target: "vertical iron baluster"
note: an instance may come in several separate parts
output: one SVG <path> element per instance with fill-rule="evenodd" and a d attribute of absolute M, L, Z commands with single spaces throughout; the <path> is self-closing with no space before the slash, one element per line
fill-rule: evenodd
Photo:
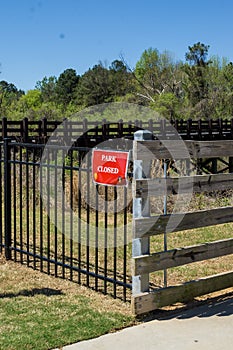
<path fill-rule="evenodd" d="M 10 161 L 11 153 L 10 144 L 10 140 L 6 138 L 5 140 L 4 138 L 4 205 L 5 209 L 4 213 L 5 229 L 5 256 L 7 260 L 11 259 L 11 244 L 12 246 L 11 237 L 11 184 L 11 166 Z"/>
<path fill-rule="evenodd" d="M 32 187 L 33 185 L 32 194 L 32 233 L 33 251 L 33 268 L 36 269 L 36 199 L 37 201 L 36 194 L 36 157 L 35 152 L 36 154 L 36 150 L 34 147 L 33 152 L 33 156 L 32 163 L 33 161 L 32 168 Z"/>
<path fill-rule="evenodd" d="M 167 196 L 165 193 L 164 198 L 163 215 L 167 215 Z M 168 248 L 167 243 L 167 234 L 165 229 L 164 234 L 164 251 L 167 251 Z M 164 287 L 167 287 L 167 269 L 164 269 Z M 166 180 L 167 176 L 167 163 L 165 159 L 164 161 L 164 177 Z"/>
<path fill-rule="evenodd" d="M 116 288 L 117 286 L 116 282 L 117 278 L 117 189 L 118 188 L 114 187 L 114 249 L 114 259 L 113 263 L 114 279 L 113 292 L 114 298 L 116 298 L 117 290 Z"/>
<path fill-rule="evenodd" d="M 127 200 L 127 189 L 128 188 L 124 187 L 124 226 L 124 240 L 123 245 L 124 243 L 123 250 L 124 248 L 123 257 L 123 280 L 124 284 L 123 291 L 123 300 L 126 301 L 126 288 L 125 283 L 126 285 L 127 271 L 127 232 L 127 221 L 128 217 Z"/>
<path fill-rule="evenodd" d="M 73 170 L 73 160 L 74 152 L 71 148 L 70 153 L 70 164 L 69 168 L 70 176 L 70 238 L 69 236 L 70 240 L 70 279 L 72 282 L 73 278 Z"/>
<path fill-rule="evenodd" d="M 22 154 L 22 148 L 20 145 L 20 149 L 19 160 L 20 161 L 19 168 L 19 225 L 20 243 L 20 262 L 23 263 L 23 255 L 22 251 L 23 247 L 23 203 L 22 205 L 23 199 L 22 201 L 23 193 L 23 185 L 22 181 L 23 177 L 23 170 L 22 163 L 23 159 Z"/>
<path fill-rule="evenodd" d="M 26 148 L 26 172 L 25 176 L 26 194 L 26 238 L 27 256 L 27 266 L 29 266 L 30 261 L 29 257 L 30 245 L 30 236 L 29 238 L 30 233 L 30 229 L 29 227 L 30 223 L 29 204 L 29 163 L 29 157 L 28 153 L 29 151 L 27 145 Z"/>
<path fill-rule="evenodd" d="M 104 294 L 107 294 L 107 282 L 108 270 L 107 272 L 108 266 L 108 248 L 107 250 L 108 242 L 108 204 L 108 189 L 106 185 L 105 187 L 105 206 L 104 210 L 105 214 L 104 224 L 105 228 L 104 249 L 104 278 L 105 276 L 104 283 Z"/>
<path fill-rule="evenodd" d="M 57 257 L 58 247 L 58 241 L 57 222 L 57 213 L 58 208 L 57 193 L 58 188 L 57 183 L 57 178 L 58 174 L 57 169 L 57 163 L 58 151 L 57 147 L 54 151 L 54 253 L 55 267 L 54 265 L 55 271 L 55 275 L 57 278 L 58 274 L 58 268 L 57 261 L 58 255 Z"/>
<path fill-rule="evenodd" d="M 95 213 L 95 275 L 96 273 L 95 280 L 95 290 L 98 291 L 98 244 L 99 244 L 98 240 L 98 236 L 99 216 L 98 205 L 99 207 L 98 194 L 98 186 L 97 184 L 95 188 L 96 192 L 96 199 L 95 204 L 96 208 Z"/>
<path fill-rule="evenodd" d="M 42 168 L 46 166 L 46 164 L 41 164 L 40 179 L 39 178 L 40 194 L 40 221 L 39 219 L 40 225 L 40 230 L 39 237 L 40 235 L 39 242 L 40 260 L 40 271 L 43 271 L 43 258 L 42 260 L 43 254 L 43 203 L 42 199 L 43 193 L 43 173 Z M 46 150 L 45 151 L 46 153 Z"/>
<path fill-rule="evenodd" d="M 65 266 L 64 268 L 65 262 L 65 223 L 65 183 L 66 179 L 65 172 L 65 168 L 64 168 L 66 160 L 65 159 L 65 152 L 63 148 L 62 153 L 62 158 L 64 161 L 62 175 L 62 278 L 65 278 Z"/>
<path fill-rule="evenodd" d="M 47 222 L 47 248 L 46 246 L 47 252 L 47 273 L 50 274 L 50 205 L 51 197 L 50 199 L 51 186 L 50 175 L 51 177 L 50 164 L 50 158 L 51 152 L 49 152 L 47 159 L 47 185 L 46 183 L 47 191 L 47 212 L 46 216 Z"/>
<path fill-rule="evenodd" d="M 81 237 L 81 226 L 82 222 L 81 217 L 82 213 L 81 202 L 82 198 L 81 197 L 82 179 L 81 159 L 81 153 L 79 149 L 78 158 L 78 281 L 79 285 L 81 282 L 81 271 L 80 273 L 81 267 L 82 256 Z"/>
<path fill-rule="evenodd" d="M 86 265 L 87 272 L 86 279 L 86 283 L 89 288 L 90 285 L 90 277 L 89 273 L 90 265 L 90 234 L 89 230 L 90 222 L 90 204 L 89 206 L 90 200 L 90 171 L 89 173 L 90 166 L 90 152 L 87 156 L 87 180 L 87 196 L 86 200 L 87 210 L 86 218 L 87 222 L 86 227 Z"/>
<path fill-rule="evenodd" d="M 17 180 L 16 171 L 16 149 L 17 148 L 13 147 L 13 230 L 14 248 L 17 248 L 17 202 L 16 197 L 17 199 L 17 195 L 16 191 L 17 187 L 16 178 Z M 17 258 L 17 251 L 18 250 L 14 249 L 14 259 L 16 262 Z"/>
<path fill-rule="evenodd" d="M 2 226 L 3 220 L 2 214 L 3 200 L 2 198 L 3 188 L 2 169 L 3 163 L 2 145 L 3 144 L 0 144 L 0 251 L 2 254 L 3 238 L 3 224 Z"/>

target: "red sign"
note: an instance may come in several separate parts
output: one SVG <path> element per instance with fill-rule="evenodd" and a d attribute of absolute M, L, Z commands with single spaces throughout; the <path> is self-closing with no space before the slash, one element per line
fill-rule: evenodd
<path fill-rule="evenodd" d="M 116 186 L 127 186 L 127 172 L 129 152 L 121 151 L 114 151 L 102 150 L 94 149 L 92 155 L 92 173 L 94 182 L 100 184 Z"/>

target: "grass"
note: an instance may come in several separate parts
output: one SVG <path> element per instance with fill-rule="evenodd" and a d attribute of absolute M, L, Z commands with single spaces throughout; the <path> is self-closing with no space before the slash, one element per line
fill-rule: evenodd
<path fill-rule="evenodd" d="M 167 269 L 167 278 L 168 286 L 170 286 L 186 282 L 208 276 L 229 271 L 232 270 L 232 254 L 211 259 L 184 265 L 173 268 Z M 232 238 L 233 223 L 225 223 L 225 224 L 189 230 L 167 234 L 167 242 L 168 250 L 173 249 L 201 244 Z M 151 253 L 163 251 L 163 235 L 151 237 Z M 163 270 L 150 274 L 150 279 L 155 288 L 159 287 L 163 287 Z"/>
<path fill-rule="evenodd" d="M 124 303 L 120 301 L 96 292 L 70 281 L 56 278 L 11 261 L 6 261 L 0 254 L 0 306 L 1 310 L 0 317 L 0 350 L 30 350 L 28 349 L 45 350 L 59 348 L 69 344 L 89 339 L 127 327 L 136 324 L 141 319 L 135 319 L 131 312 L 129 303 Z M 195 299 L 198 301 L 209 300 L 226 292 L 225 290 Z M 168 312 L 184 307 L 179 303 L 157 311 Z M 173 274 L 174 283 L 181 277 Z M 226 291 L 233 293 L 233 288 Z M 189 302 L 188 307 L 193 306 Z"/>
<path fill-rule="evenodd" d="M 107 296 L 67 280 L 56 278 L 11 261 L 6 261 L 0 256 L 0 335 L 1 339 L 0 350 L 15 350 L 28 349 L 45 350 L 57 348 L 76 342 L 92 338 L 132 325 L 137 322 L 131 312 L 129 303 L 124 303 L 119 300 L 114 300 L 111 296 Z M 192 279 L 230 270 L 232 265 L 232 255 L 195 263 L 168 270 L 168 285 L 174 285 Z M 169 249 L 181 246 L 185 246 L 232 237 L 233 223 L 168 234 L 168 245 Z M 163 236 L 155 236 L 151 241 L 152 250 L 157 251 L 163 248 Z M 163 271 L 151 275 L 151 282 L 157 287 L 161 287 L 163 283 Z M 205 300 L 212 296 L 221 295 L 224 291 L 196 298 L 198 300 Z M 163 309 L 170 310 L 180 307 L 178 304 Z M 122 262 L 119 257 L 118 263 Z"/>
<path fill-rule="evenodd" d="M 34 349 L 38 350 L 59 348 L 70 343 L 92 338 L 134 324 L 135 320 L 130 310 L 130 305 L 103 295 L 69 281 L 52 277 L 22 265 L 5 260 L 0 258 L 0 305 L 1 309 L 0 318 L 0 350 Z M 87 218 L 86 208 L 82 208 L 81 215 L 83 222 L 83 229 L 82 246 L 79 252 L 77 243 L 65 237 L 64 242 L 62 235 L 58 233 L 56 240 L 54 225 L 48 220 L 45 211 L 40 212 L 39 203 L 33 193 L 29 193 L 29 201 L 22 200 L 22 217 L 19 216 L 20 201 L 16 190 L 14 211 L 12 207 L 13 241 L 17 247 L 31 247 L 35 242 L 35 252 L 53 258 L 56 251 L 59 262 L 61 261 L 63 250 L 67 263 L 77 264 L 77 258 L 85 265 L 86 261 L 85 232 L 85 222 Z M 189 280 L 232 269 L 232 255 L 182 266 L 168 270 L 168 285 L 175 285 Z M 232 237 L 233 224 L 226 224 L 218 226 L 167 234 L 168 249 L 193 245 Z M 116 254 L 117 272 L 123 272 L 123 247 L 118 247 L 116 252 L 113 248 L 108 248 L 108 277 L 112 272 L 114 254 Z M 104 258 L 104 250 L 100 248 L 96 256 L 95 246 L 89 248 L 90 258 L 90 270 L 95 271 L 95 263 L 98 258 L 98 272 L 105 273 Z M 163 235 L 151 238 L 151 252 L 164 251 Z M 163 271 L 151 274 L 150 280 L 155 288 L 163 286 Z M 131 275 L 130 265 L 131 253 L 130 243 L 127 247 L 127 282 Z M 201 209 L 204 202 L 203 197 L 197 197 L 194 203 L 195 210 Z M 103 213 L 98 213 L 98 227 L 105 227 L 105 217 Z M 92 210 L 88 219 L 91 224 L 95 225 L 96 219 L 96 213 Z M 114 226 L 114 215 L 108 213 L 108 226 Z M 123 214 L 119 213 L 117 217 L 119 227 L 123 224 Z M 39 261 L 28 260 L 28 264 L 39 268 Z M 69 229 L 70 216 L 66 213 L 66 225 Z M 40 232 L 43 237 L 43 246 L 40 241 Z M 26 254 L 21 260 L 27 263 Z M 17 252 L 17 261 L 22 258 Z M 132 215 L 128 212 L 128 223 Z M 118 235 L 122 234 L 122 229 L 118 229 Z M 52 263 L 50 272 L 54 274 Z M 69 254 L 72 247 L 72 260 Z M 216 205 L 216 197 L 215 202 L 208 205 Z M 229 204 L 221 202 L 221 206 Z M 44 263 L 44 271 L 46 271 L 46 263 Z M 69 270 L 65 277 L 69 278 Z M 122 280 L 122 273 L 118 278 Z M 29 231 L 31 236 L 26 236 Z M 109 286 L 108 292 L 113 287 Z M 23 229 L 20 231 L 20 223 Z M 58 275 L 62 275 L 60 269 Z M 81 282 L 85 283 L 85 277 Z M 218 201 L 223 199 L 217 197 Z M 73 278 L 77 280 L 77 275 Z"/>
<path fill-rule="evenodd" d="M 130 307 L 129 303 L 123 303 L 108 296 L 98 293 L 72 282 L 55 278 L 10 261 L 5 261 L 0 255 L 0 335 L 1 339 L 0 346 L 0 350 L 14 350 L 29 349 L 44 350 L 58 348 L 68 344 L 99 336 L 133 324 L 135 321 L 130 311 Z"/>

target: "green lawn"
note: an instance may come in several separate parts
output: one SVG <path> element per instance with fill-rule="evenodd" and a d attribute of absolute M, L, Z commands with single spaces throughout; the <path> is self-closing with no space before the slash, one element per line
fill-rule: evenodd
<path fill-rule="evenodd" d="M 56 278 L 11 261 L 6 261 L 0 256 L 0 350 L 20 350 L 24 349 L 43 350 L 58 348 L 76 342 L 96 337 L 134 324 L 138 322 L 131 312 L 130 304 L 96 292 L 70 281 Z M 227 256 L 210 260 L 179 267 L 168 271 L 168 278 L 169 284 L 176 284 L 182 281 L 232 269 L 232 256 Z M 203 242 L 232 237 L 232 223 L 213 227 L 171 234 L 168 240 L 170 248 Z M 163 274 L 159 272 L 156 276 L 151 275 L 151 280 L 158 285 L 162 285 Z M 152 242 L 153 249 L 158 250 L 163 243 L 162 239 Z"/>
<path fill-rule="evenodd" d="M 7 262 L 0 258 L 0 350 L 20 350 L 24 349 L 43 350 L 58 348 L 71 343 L 96 337 L 109 332 L 131 325 L 135 322 L 130 310 L 130 305 L 95 292 L 71 282 L 55 278 L 12 262 Z"/>

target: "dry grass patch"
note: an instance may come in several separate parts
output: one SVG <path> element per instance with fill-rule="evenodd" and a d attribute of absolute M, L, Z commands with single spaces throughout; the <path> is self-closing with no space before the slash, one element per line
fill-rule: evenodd
<path fill-rule="evenodd" d="M 119 312 L 130 317 L 130 307 L 129 303 L 123 303 L 118 299 L 113 299 L 112 297 L 98 293 L 86 287 L 64 279 L 60 279 L 34 270 L 18 263 L 11 261 L 6 261 L 0 254 L 0 295 L 6 298 L 8 294 L 11 295 L 27 295 L 44 294 L 48 296 L 53 295 L 60 294 L 67 300 L 71 300 L 74 302 L 79 302 L 72 297 L 83 296 L 91 299 L 93 308 L 101 312 L 107 312 L 110 310 L 113 312 Z"/>

